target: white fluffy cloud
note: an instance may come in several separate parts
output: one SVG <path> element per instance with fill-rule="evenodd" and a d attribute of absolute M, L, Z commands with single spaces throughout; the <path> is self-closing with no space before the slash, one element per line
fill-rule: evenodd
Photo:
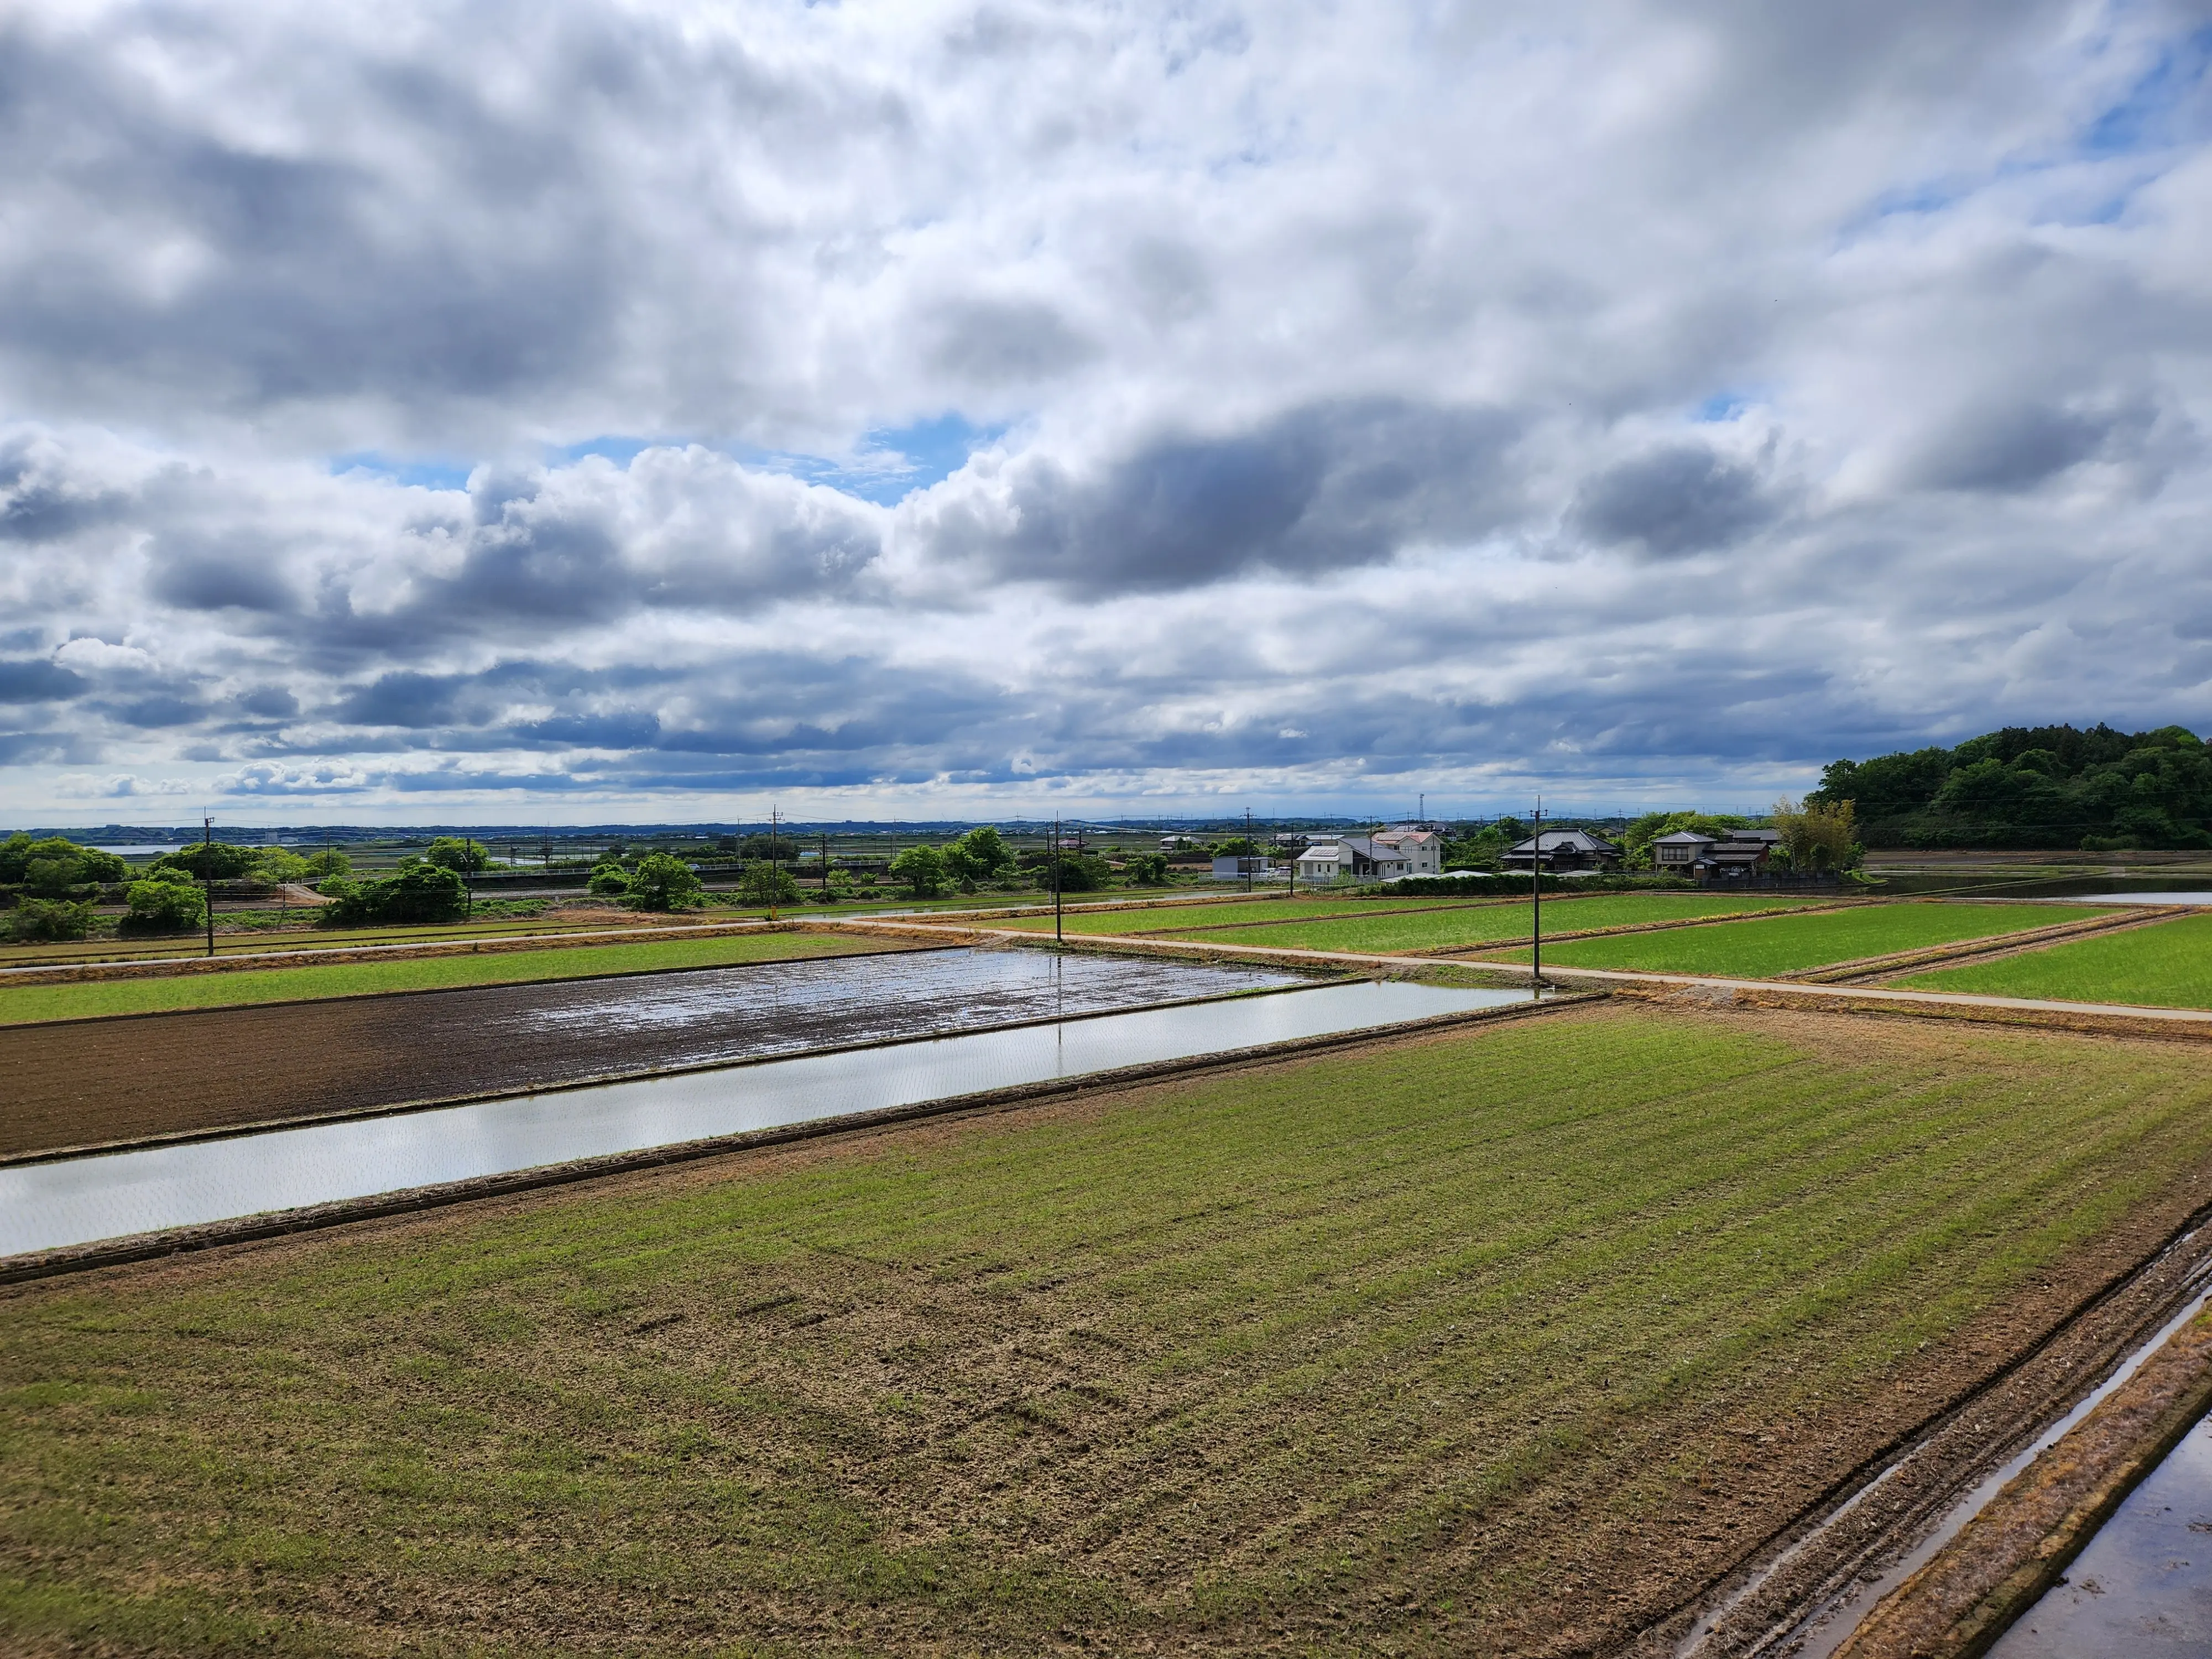
<path fill-rule="evenodd" d="M 1395 804 L 1419 788 L 1458 810 L 1514 805 L 1534 783 L 1587 805 L 1763 800 L 1827 757 L 2025 721 L 2211 722 L 2212 9 L 2200 3 L 1887 0 L 1853 8 L 1570 5 L 495 5 L 246 10 L 167 3 L 19 9 L 0 29 L 0 752 L 9 808 L 155 789 L 343 816 L 718 817 L 775 799 L 820 815 Z"/>

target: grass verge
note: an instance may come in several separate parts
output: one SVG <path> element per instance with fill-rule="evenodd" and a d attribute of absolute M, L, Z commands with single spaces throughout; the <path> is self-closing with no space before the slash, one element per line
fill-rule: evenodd
<path fill-rule="evenodd" d="M 1892 981 L 1899 988 L 1959 991 L 2028 998 L 2191 1008 L 2212 1008 L 2212 914 L 2204 914 L 2065 943 L 1985 963 L 1930 971 Z"/>
<path fill-rule="evenodd" d="M 526 982 L 848 954 L 898 947 L 883 939 L 793 932 L 706 939 L 678 939 L 272 969 L 252 969 L 166 977 L 46 985 L 0 985 L 0 1026 L 91 1017 L 331 999 L 398 992 Z"/>
<path fill-rule="evenodd" d="M 1026 1112 L 810 1145 L 665 1176 L 10 1293 L 0 1327 L 0 1629 L 19 1650 L 100 1642 L 133 1650 L 358 1652 L 834 1653 L 1143 1650 L 1527 1653 L 1607 1647 L 1940 1396 L 1937 1355 L 1985 1370 L 2002 1356 L 2010 1299 L 2090 1282 L 2095 1249 L 2141 1211 L 2186 1206 L 2212 1150 L 2212 1085 L 2193 1054 L 2167 1046 L 1809 1017 L 1674 1016 L 1617 1006 Z"/>
<path fill-rule="evenodd" d="M 1854 960 L 2027 930 L 2108 912 L 2082 907 L 1905 903 L 1809 915 L 1726 922 L 1668 933 L 1566 942 L 1544 947 L 1547 963 L 1626 970 L 1761 978 Z M 1497 959 L 1526 962 L 1528 951 L 1499 952 Z"/>

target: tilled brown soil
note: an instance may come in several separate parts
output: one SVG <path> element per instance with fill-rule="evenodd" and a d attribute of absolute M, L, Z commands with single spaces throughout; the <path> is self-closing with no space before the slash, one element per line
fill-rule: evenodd
<path fill-rule="evenodd" d="M 1192 1510 L 1193 1522 L 1086 1542 L 1095 1508 L 1119 1494 L 1084 1485 L 1087 1461 L 1164 1422 L 1206 1421 L 1214 1396 L 1156 1352 L 1115 1340 L 1073 1285 L 1033 1276 L 1014 1255 L 936 1271 L 829 1248 L 791 1254 L 731 1285 L 672 1285 L 590 1310 L 597 1322 L 548 1376 L 567 1387 L 604 1370 L 648 1365 L 744 1384 L 717 1432 L 741 1442 L 748 1469 L 822 1466 L 827 1484 L 884 1519 L 890 1540 L 975 1544 L 978 1527 L 1004 1526 L 993 1547 L 1061 1545 L 1090 1571 L 1146 1605 L 1194 1596 L 1208 1567 L 1267 1549 L 1293 1521 L 1357 1551 L 1415 1558 L 1347 1573 L 1341 1590 L 1279 1607 L 1224 1604 L 1209 1625 L 1132 1632 L 1121 1651 L 1431 1651 L 1403 1629 L 1413 1612 L 1519 1562 L 1531 1592 L 1497 1605 L 1449 1651 L 1558 1655 L 1616 1652 L 1856 1466 L 2033 1346 L 2101 1284 L 2150 1250 L 2212 1184 L 2201 1169 L 1936 1347 L 1909 1358 L 1867 1390 L 1815 1409 L 1740 1394 L 1618 1425 L 1638 1462 L 1681 1472 L 1654 1508 L 1626 1514 L 1608 1501 L 1620 1460 L 1595 1455 L 1489 1505 L 1479 1522 L 1408 1539 L 1389 1524 L 1416 1495 L 1381 1486 L 1345 1511 L 1286 1517 L 1262 1473 L 1218 1459 L 1206 1440 L 1161 1448 L 1185 1462 L 1152 1472 L 1163 1511 Z M 605 1540 L 562 1534 L 557 1517 L 533 1513 L 517 1522 L 549 1565 L 535 1583 L 453 1589 L 434 1603 L 402 1589 L 356 1607 L 335 1586 L 322 1616 L 392 1629 L 398 1642 L 475 1626 L 524 1645 L 623 1651 L 649 1628 L 670 1647 L 733 1635 L 805 1651 L 957 1651 L 997 1644 L 943 1643 L 902 1625 L 896 1607 L 823 1611 L 799 1593 L 675 1607 L 640 1585 L 556 1581 L 550 1563 Z M 840 1138 L 598 1185 L 592 1202 L 620 1202 L 857 1161 L 889 1143 L 917 1158 L 989 1129 L 966 1120 Z M 1782 1036 L 1817 1056 L 1914 1058 L 1955 1048 L 1955 1028 L 1825 1015 L 1683 1012 L 1674 1018 Z M 571 1192 L 497 1200 L 468 1212 L 370 1224 L 349 1234 L 350 1250 L 404 1249 L 497 1216 L 556 1212 L 582 1196 Z M 1180 1103 L 1189 1085 L 1171 1084 L 1036 1109 L 1023 1121 L 1038 1130 Z M 935 1437 L 958 1443 L 960 1455 L 933 1467 L 931 1503 L 885 1508 L 884 1469 Z M 123 1271 L 104 1282 L 190 1292 L 221 1279 L 246 1253 L 228 1251 L 197 1261 Z M 254 1260 L 307 1268 L 332 1254 L 327 1241 L 253 1247 Z M 1566 1014 L 1578 1026 L 1651 1017 L 1618 1006 Z M 1073 1627 L 1029 1650 L 1097 1650 Z M 2022 1034 L 2021 1042 L 2063 1048 L 2100 1040 Z M 1376 1051 L 1467 1042 L 1457 1037 L 1375 1044 Z M 1250 1067 L 1253 1087 L 1299 1063 Z M 1034 1509 L 1008 1505 L 1009 1486 L 1036 1494 Z M 971 1401 L 965 1415 L 943 1415 L 942 1400 Z M 884 1415 L 884 1398 L 927 1416 Z M 1300 1420 L 1285 1396 L 1285 1433 Z"/>
<path fill-rule="evenodd" d="M 233 1009 L 0 1029 L 0 1157 L 471 1096 L 519 1091 L 577 1081 L 1107 1010 L 1293 982 L 1269 970 L 1092 956 L 1059 957 L 1036 951 L 905 951 L 889 945 L 885 954 Z"/>

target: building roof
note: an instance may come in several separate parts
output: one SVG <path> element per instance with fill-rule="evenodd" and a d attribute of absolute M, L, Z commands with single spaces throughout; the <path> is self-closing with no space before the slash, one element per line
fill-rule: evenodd
<path fill-rule="evenodd" d="M 1717 838 L 1686 830 L 1679 830 L 1664 836 L 1655 837 L 1650 845 L 1713 845 Z"/>
<path fill-rule="evenodd" d="M 1614 843 L 1582 830 L 1547 830 L 1515 846 L 1510 851 L 1516 854 L 1528 854 L 1540 851 L 1545 854 L 1575 853 L 1615 854 L 1621 850 Z"/>

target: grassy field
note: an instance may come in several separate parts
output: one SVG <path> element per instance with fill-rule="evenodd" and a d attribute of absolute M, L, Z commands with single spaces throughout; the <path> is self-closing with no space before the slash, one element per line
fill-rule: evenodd
<path fill-rule="evenodd" d="M 1177 932 L 1174 937 L 1230 944 L 1289 948 L 1371 952 L 1430 949 L 1527 938 L 1530 927 L 1530 907 L 1525 902 L 1492 903 L 1392 915 L 1383 914 L 1340 920 L 1292 921 L 1224 933 Z M 1614 894 L 1560 901 L 1547 898 L 1544 908 L 1547 931 L 1594 929 L 1635 923 L 1733 915 L 1806 902 L 1801 896 L 1769 897 L 1675 894 Z M 1383 902 L 1370 902 L 1379 910 L 1399 908 Z"/>
<path fill-rule="evenodd" d="M 2212 912 L 2057 945 L 1979 965 L 1934 971 L 1893 981 L 1899 988 L 1972 992 L 2020 997 L 2212 1009 Z"/>
<path fill-rule="evenodd" d="M 374 1653 L 867 1654 L 1176 1650 L 1423 1654 L 1587 1650 L 1632 1629 L 1901 1426 L 1922 1379 L 1989 1369 L 2033 1333 L 2018 1298 L 2073 1292 L 2110 1267 L 2106 1238 L 2185 1209 L 2212 1153 L 2212 1078 L 2174 1046 L 1814 1017 L 1678 1016 L 1612 1006 L 1125 1095 L 763 1153 L 664 1175 L 7 1292 L 0 1334 L 0 1644 L 14 1651 Z"/>
<path fill-rule="evenodd" d="M 1963 903 L 1879 905 L 1832 913 L 1722 923 L 1674 932 L 1546 945 L 1545 961 L 1557 965 L 1757 978 L 1849 961 L 2039 927 L 2109 913 L 2080 906 L 1981 905 Z M 1498 960 L 1528 961 L 1526 949 L 1498 953 Z"/>
<path fill-rule="evenodd" d="M 1068 908 L 1064 916 L 1065 931 L 1096 934 L 1166 933 L 1186 927 L 1297 920 L 1371 909 L 1401 910 L 1453 905 L 1449 898 L 1408 897 L 1393 901 L 1344 897 L 1334 898 L 1271 898 L 1104 910 Z M 1049 915 L 994 921 L 982 925 L 1050 933 L 1054 920 Z"/>
<path fill-rule="evenodd" d="M 753 935 L 653 940 L 277 969 L 244 969 L 175 976 L 38 986 L 0 985 L 0 1026 L 96 1016 L 348 997 L 393 992 L 549 981 L 654 970 L 800 958 L 897 948 L 891 941 L 864 937 L 773 932 Z"/>

